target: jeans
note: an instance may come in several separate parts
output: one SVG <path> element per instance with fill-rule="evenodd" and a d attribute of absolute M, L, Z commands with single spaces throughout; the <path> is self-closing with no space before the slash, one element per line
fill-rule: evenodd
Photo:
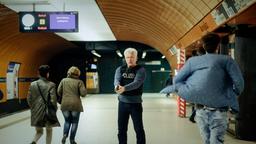
<path fill-rule="evenodd" d="M 80 116 L 80 112 L 72 111 L 62 111 L 65 121 L 64 126 L 63 135 L 67 137 L 69 133 L 70 127 L 71 129 L 70 140 L 74 140 L 75 138 L 78 126 L 78 124 Z"/>
<path fill-rule="evenodd" d="M 196 121 L 198 125 L 202 139 L 204 144 L 223 144 L 224 142 L 224 136 L 226 132 L 228 120 L 227 122 L 227 112 L 221 112 L 218 110 L 210 111 L 212 110 L 202 109 L 197 109 L 196 112 Z"/>
<path fill-rule="evenodd" d="M 145 135 L 143 124 L 142 115 L 143 110 L 142 105 L 141 103 L 126 103 L 119 101 L 118 114 L 118 134 L 119 144 L 127 144 L 127 133 L 129 117 L 131 114 L 131 119 L 132 117 L 135 133 L 136 131 L 137 144 L 146 144 Z"/>

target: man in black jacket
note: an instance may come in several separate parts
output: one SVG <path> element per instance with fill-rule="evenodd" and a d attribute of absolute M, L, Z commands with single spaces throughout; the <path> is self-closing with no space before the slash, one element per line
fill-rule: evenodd
<path fill-rule="evenodd" d="M 145 144 L 146 142 L 145 138 L 145 134 L 143 126 L 142 113 L 143 110 L 142 105 L 142 97 L 143 85 L 145 78 L 145 69 L 141 66 L 136 64 L 137 60 L 137 50 L 133 48 L 127 48 L 124 52 L 125 59 L 126 63 L 126 65 L 121 66 L 116 69 L 115 77 L 114 81 L 115 91 L 118 95 L 119 104 L 118 109 L 118 134 L 119 144 L 127 144 L 127 133 L 129 117 L 130 115 L 133 121 L 135 132 L 136 132 L 137 144 Z"/>

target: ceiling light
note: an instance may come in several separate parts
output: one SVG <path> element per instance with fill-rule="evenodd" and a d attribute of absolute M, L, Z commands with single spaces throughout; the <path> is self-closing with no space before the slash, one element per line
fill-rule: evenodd
<path fill-rule="evenodd" d="M 92 50 L 91 53 L 96 56 L 99 57 L 101 57 L 100 53 L 99 55 L 95 50 Z"/>
<path fill-rule="evenodd" d="M 160 58 L 164 59 L 166 57 L 164 55 Z"/>
<path fill-rule="evenodd" d="M 146 51 L 143 51 L 142 55 L 142 59 L 144 59 L 146 55 Z"/>
<path fill-rule="evenodd" d="M 120 50 L 116 50 L 116 52 L 119 57 L 123 57 L 122 52 L 121 54 Z"/>

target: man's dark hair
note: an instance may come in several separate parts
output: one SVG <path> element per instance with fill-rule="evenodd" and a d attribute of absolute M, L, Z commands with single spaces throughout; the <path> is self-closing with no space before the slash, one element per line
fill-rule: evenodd
<path fill-rule="evenodd" d="M 197 56 L 197 50 L 192 50 L 192 56 Z"/>
<path fill-rule="evenodd" d="M 41 65 L 38 70 L 40 75 L 41 76 L 45 78 L 47 77 L 47 73 L 49 73 L 50 69 L 51 68 L 47 65 Z"/>
<path fill-rule="evenodd" d="M 206 52 L 211 53 L 215 53 L 216 49 L 217 50 L 219 42 L 220 42 L 220 38 L 217 34 L 213 33 L 210 33 L 206 34 L 206 35 L 202 37 L 202 40 L 203 46 Z"/>
<path fill-rule="evenodd" d="M 203 55 L 207 52 L 205 50 L 202 46 L 200 47 L 199 47 L 197 51 L 197 55 Z"/>

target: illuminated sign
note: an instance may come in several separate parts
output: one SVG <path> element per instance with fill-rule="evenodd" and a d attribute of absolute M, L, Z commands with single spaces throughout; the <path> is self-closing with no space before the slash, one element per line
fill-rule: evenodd
<path fill-rule="evenodd" d="M 70 12 L 19 12 L 19 24 L 20 32 L 78 32 L 78 12 L 74 11 Z"/>

